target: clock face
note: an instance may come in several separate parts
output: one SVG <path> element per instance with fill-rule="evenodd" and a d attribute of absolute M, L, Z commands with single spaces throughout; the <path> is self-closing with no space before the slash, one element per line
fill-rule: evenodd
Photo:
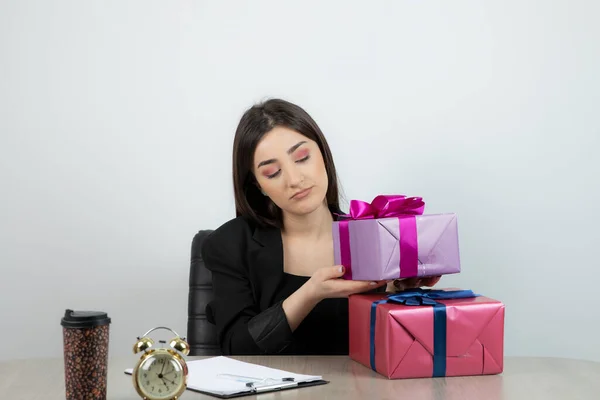
<path fill-rule="evenodd" d="M 156 351 L 142 361 L 138 369 L 136 378 L 140 389 L 146 396 L 152 399 L 169 399 L 177 394 L 185 383 L 185 379 L 181 364 L 174 356 L 167 352 L 160 352 Z"/>

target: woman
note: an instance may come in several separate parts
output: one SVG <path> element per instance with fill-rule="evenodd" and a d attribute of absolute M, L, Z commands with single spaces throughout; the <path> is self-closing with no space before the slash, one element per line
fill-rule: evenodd
<path fill-rule="evenodd" d="M 243 354 L 348 354 L 348 295 L 375 290 L 385 290 L 386 282 L 351 281 L 340 279 L 344 272 L 343 266 L 334 265 L 332 223 L 338 214 L 342 214 L 339 206 L 337 177 L 332 155 L 323 134 L 313 119 L 301 107 L 283 100 L 274 99 L 250 108 L 242 117 L 235 134 L 233 153 L 233 181 L 237 217 L 221 226 L 205 239 L 202 256 L 208 269 L 212 272 L 214 299 L 207 307 L 208 318 L 216 324 L 221 351 L 224 355 Z M 437 282 L 438 277 L 423 280 L 415 279 L 402 281 L 404 286 L 431 286 Z"/>

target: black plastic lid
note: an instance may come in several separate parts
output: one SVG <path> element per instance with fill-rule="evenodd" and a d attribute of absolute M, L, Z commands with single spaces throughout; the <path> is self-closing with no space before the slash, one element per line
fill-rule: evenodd
<path fill-rule="evenodd" d="M 97 326 L 107 325 L 111 323 L 111 320 L 105 312 L 89 311 L 75 311 L 67 309 L 64 316 L 61 320 L 61 326 L 69 328 L 89 328 Z"/>

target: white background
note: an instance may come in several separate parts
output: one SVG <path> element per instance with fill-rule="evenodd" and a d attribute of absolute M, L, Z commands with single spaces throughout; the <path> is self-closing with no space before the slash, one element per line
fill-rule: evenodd
<path fill-rule="evenodd" d="M 600 347 L 596 345 L 600 323 L 600 296 L 594 293 L 599 277 L 599 174 L 600 116 L 599 2 L 592 1 L 363 1 L 230 2 L 220 1 L 5 1 L 0 1 L 0 325 L 1 359 L 60 356 L 63 352 L 60 319 L 66 308 L 104 310 L 112 317 L 110 355 L 129 355 L 135 338 L 156 325 L 167 325 L 185 336 L 190 243 L 198 229 L 215 228 L 233 216 L 231 149 L 234 130 L 242 113 L 256 101 L 279 96 L 301 105 L 316 119 L 330 142 L 347 201 L 354 198 L 369 201 L 380 192 L 424 196 L 427 213 L 454 212 L 458 213 L 463 273 L 443 278 L 439 286 L 461 286 L 503 301 L 507 305 L 505 355 L 558 356 L 600 360 Z"/>

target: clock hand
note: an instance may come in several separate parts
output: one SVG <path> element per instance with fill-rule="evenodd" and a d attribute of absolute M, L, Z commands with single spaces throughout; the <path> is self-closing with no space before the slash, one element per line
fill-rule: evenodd
<path fill-rule="evenodd" d="M 175 382 L 173 381 L 171 381 L 163 377 L 162 379 L 165 380 L 173 385 L 175 385 Z"/>
<path fill-rule="evenodd" d="M 163 366 L 162 366 L 160 374 L 162 374 L 163 371 L 165 367 L 166 363 L 164 363 L 164 358 L 163 360 Z"/>
<path fill-rule="evenodd" d="M 164 374 L 160 374 L 159 377 L 164 380 L 165 380 L 174 385 L 175 385 L 175 382 L 166 378 L 166 374 L 167 375 L 171 373 L 176 372 L 174 369 Z"/>

